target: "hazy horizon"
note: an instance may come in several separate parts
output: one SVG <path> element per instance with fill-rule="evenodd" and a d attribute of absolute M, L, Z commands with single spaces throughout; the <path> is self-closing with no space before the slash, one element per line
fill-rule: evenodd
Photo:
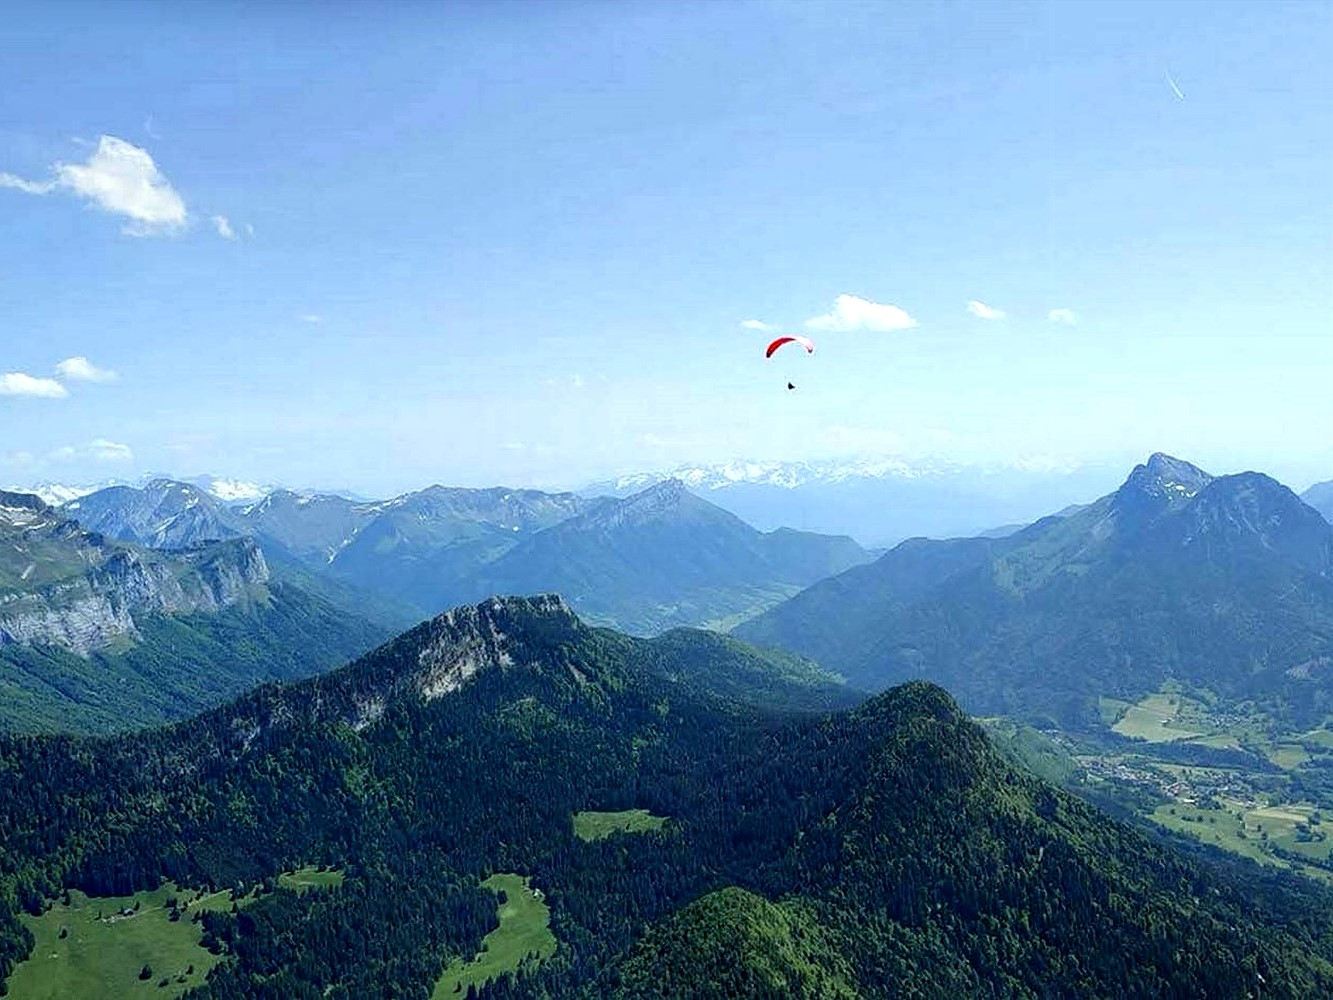
<path fill-rule="evenodd" d="M 978 489 L 977 496 L 1010 497 L 1027 495 L 1033 498 L 1032 517 L 1055 512 L 1065 504 L 1093 501 L 1117 489 L 1134 469 L 1162 449 L 1152 453 L 1113 460 L 1050 466 L 997 463 L 958 464 L 924 459 L 913 465 L 890 456 L 852 456 L 845 459 L 813 460 L 792 463 L 757 462 L 741 459 L 716 463 L 687 463 L 669 468 L 643 468 L 599 479 L 567 482 L 546 482 L 428 479 L 391 492 L 369 492 L 348 484 L 333 482 L 303 482 L 281 479 L 262 480 L 201 470 L 153 469 L 126 476 L 111 475 L 80 481 L 66 477 L 0 482 L 0 489 L 20 491 L 64 487 L 83 490 L 124 485 L 138 488 L 158 479 L 200 484 L 215 481 L 220 498 L 230 500 L 229 491 L 255 489 L 257 496 L 275 490 L 338 495 L 367 502 L 384 500 L 433 487 L 528 489 L 549 492 L 597 493 L 617 490 L 625 495 L 648 487 L 659 480 L 683 476 L 691 487 L 690 473 L 720 473 L 727 470 L 760 469 L 752 478 L 737 477 L 736 486 L 764 482 L 766 472 L 789 466 L 811 468 L 815 477 L 825 471 L 853 472 L 866 479 L 885 478 L 906 482 L 935 483 L 952 480 Z M 1170 455 L 1195 465 L 1214 477 L 1253 471 L 1269 475 L 1298 494 L 1333 479 L 1288 480 L 1266 468 L 1256 466 L 1212 467 L 1193 461 L 1188 455 Z M 696 491 L 710 496 L 727 487 L 712 488 L 701 485 Z M 903 468 L 877 472 L 878 467 L 892 464 Z M 977 531 L 999 526 L 979 521 Z"/>

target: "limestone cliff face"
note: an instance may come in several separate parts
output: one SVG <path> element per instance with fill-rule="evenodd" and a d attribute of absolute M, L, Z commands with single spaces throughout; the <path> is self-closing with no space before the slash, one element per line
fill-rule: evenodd
<path fill-rule="evenodd" d="M 176 552 L 158 553 L 120 547 L 78 553 L 91 566 L 84 572 L 32 589 L 0 593 L 0 643 L 49 644 L 83 655 L 123 638 L 133 639 L 137 634 L 136 617 L 157 614 L 177 615 L 198 612 L 211 613 L 254 598 L 269 578 L 268 568 L 258 547 L 248 539 L 239 539 Z"/>
<path fill-rule="evenodd" d="M 408 701 L 435 701 L 455 696 L 483 677 L 500 671 L 519 675 L 543 673 L 582 685 L 597 684 L 596 668 L 581 661 L 576 652 L 568 663 L 563 649 L 578 649 L 593 635 L 561 597 L 551 594 L 519 597 L 494 597 L 473 606 L 457 607 L 420 624 L 342 668 L 296 685 L 265 686 L 219 712 L 225 736 L 208 758 L 244 753 L 279 731 L 307 724 L 337 722 L 360 732 L 375 724 L 393 704 Z"/>

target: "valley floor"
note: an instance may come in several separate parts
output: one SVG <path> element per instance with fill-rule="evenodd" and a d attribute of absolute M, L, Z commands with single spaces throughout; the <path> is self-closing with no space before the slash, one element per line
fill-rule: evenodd
<path fill-rule="evenodd" d="M 1210 706 L 1208 697 L 1169 685 L 1135 703 L 1101 698 L 1102 732 L 1036 731 L 1003 719 L 984 720 L 990 732 L 1044 776 L 1101 804 L 1114 803 L 1152 825 L 1260 863 L 1283 868 L 1326 882 L 1333 882 L 1333 844 L 1325 817 L 1333 817 L 1333 718 L 1317 729 L 1286 732 L 1261 710 Z"/>

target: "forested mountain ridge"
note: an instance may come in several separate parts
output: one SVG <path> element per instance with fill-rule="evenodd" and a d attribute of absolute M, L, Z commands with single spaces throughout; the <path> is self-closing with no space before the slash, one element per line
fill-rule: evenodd
<path fill-rule="evenodd" d="M 1080 723 L 1095 719 L 1098 695 L 1135 699 L 1173 679 L 1230 699 L 1259 699 L 1277 713 L 1318 721 L 1333 702 L 1333 528 L 1284 486 L 1257 472 L 1215 478 L 1177 459 L 1156 455 L 1136 469 L 1117 492 L 1065 515 L 1046 518 L 1006 538 L 904 542 L 875 563 L 822 582 L 735 630 L 749 641 L 792 649 L 870 690 L 917 676 L 943 683 L 979 714 L 1016 713 Z"/>
<path fill-rule="evenodd" d="M 36 908 L 68 886 L 100 894 L 143 888 L 166 876 L 185 886 L 252 884 L 296 864 L 328 863 L 347 870 L 342 889 L 302 895 L 281 890 L 204 922 L 207 935 L 226 956 L 194 998 L 425 998 L 451 957 L 472 955 L 494 923 L 495 904 L 478 881 L 491 872 L 521 872 L 544 894 L 558 948 L 552 957 L 482 988 L 482 995 L 546 997 L 703 995 L 800 996 L 817 987 L 839 997 L 1248 996 L 1262 976 L 1265 996 L 1299 998 L 1333 991 L 1328 901 L 1314 887 L 1276 894 L 1220 879 L 1006 764 L 943 691 L 921 683 L 892 690 L 849 712 L 777 715 L 714 692 L 735 643 L 701 634 L 715 661 L 701 677 L 689 670 L 699 651 L 691 643 L 640 640 L 583 625 L 558 598 L 495 599 L 429 621 L 339 671 L 290 685 L 263 688 L 231 705 L 161 731 L 107 740 L 61 737 L 0 740 L 0 907 Z M 575 812 L 632 808 L 666 818 L 663 830 L 585 842 L 572 829 Z M 25 955 L 29 943 L 11 916 L 0 911 L 2 971 Z M 671 992 L 686 961 L 696 974 L 694 994 Z"/>

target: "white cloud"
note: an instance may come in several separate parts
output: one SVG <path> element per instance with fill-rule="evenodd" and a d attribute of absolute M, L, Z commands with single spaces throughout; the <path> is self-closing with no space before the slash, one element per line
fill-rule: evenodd
<path fill-rule="evenodd" d="M 132 461 L 134 456 L 131 448 L 127 445 L 104 439 L 96 439 L 87 446 L 88 453 L 91 457 L 99 461 L 115 462 Z"/>
<path fill-rule="evenodd" d="M 324 323 L 324 317 L 317 314 L 304 314 L 298 317 L 301 322 L 312 324 Z"/>
<path fill-rule="evenodd" d="M 777 325 L 768 323 L 757 319 L 748 319 L 741 322 L 741 328 L 763 332 L 776 332 L 779 328 Z"/>
<path fill-rule="evenodd" d="M 989 306 L 984 303 L 977 300 L 973 300 L 968 303 L 967 311 L 972 315 L 985 320 L 999 320 L 1005 318 L 1005 312 Z"/>
<path fill-rule="evenodd" d="M 1065 308 L 1057 308 L 1049 311 L 1048 316 L 1048 321 L 1056 323 L 1062 323 L 1072 325 L 1076 324 L 1077 320 L 1077 316 L 1072 310 Z"/>
<path fill-rule="evenodd" d="M 0 187 L 15 189 L 29 194 L 42 195 L 49 193 L 56 188 L 55 182 L 38 182 L 30 181 L 8 173 L 0 172 Z"/>
<path fill-rule="evenodd" d="M 804 325 L 809 329 L 819 331 L 846 332 L 863 330 L 884 332 L 908 329 L 917 326 L 917 321 L 898 306 L 878 303 L 851 295 L 843 294 L 836 298 L 833 309 L 829 313 L 809 319 Z"/>
<path fill-rule="evenodd" d="M 44 398 L 63 398 L 69 395 L 64 386 L 54 379 L 30 376 L 24 373 L 13 372 L 0 375 L 0 395 L 20 396 Z"/>
<path fill-rule="evenodd" d="M 80 460 L 91 460 L 101 462 L 125 462 L 132 461 L 134 457 L 132 450 L 129 446 L 103 438 L 98 438 L 86 444 L 77 446 L 65 446 L 55 449 L 47 456 L 51 461 L 64 462 Z"/>
<path fill-rule="evenodd" d="M 63 378 L 70 381 L 84 381 L 98 383 L 104 383 L 116 381 L 119 375 L 113 370 L 99 368 L 83 356 L 76 356 L 65 359 L 55 366 L 56 373 Z"/>
<path fill-rule="evenodd" d="M 226 216 L 222 215 L 213 215 L 211 220 L 219 236 L 225 239 L 233 241 L 237 240 L 237 235 Z"/>
<path fill-rule="evenodd" d="M 85 163 L 77 164 L 56 163 L 54 167 L 55 178 L 50 182 L 28 181 L 10 174 L 0 174 L 0 185 L 36 195 L 44 195 L 59 190 L 68 191 L 97 205 L 109 213 L 126 217 L 131 221 L 122 231 L 135 236 L 166 235 L 180 230 L 188 222 L 188 213 L 183 199 L 159 170 L 151 155 L 143 149 L 116 137 L 104 135 L 99 138 L 97 148 Z"/>

